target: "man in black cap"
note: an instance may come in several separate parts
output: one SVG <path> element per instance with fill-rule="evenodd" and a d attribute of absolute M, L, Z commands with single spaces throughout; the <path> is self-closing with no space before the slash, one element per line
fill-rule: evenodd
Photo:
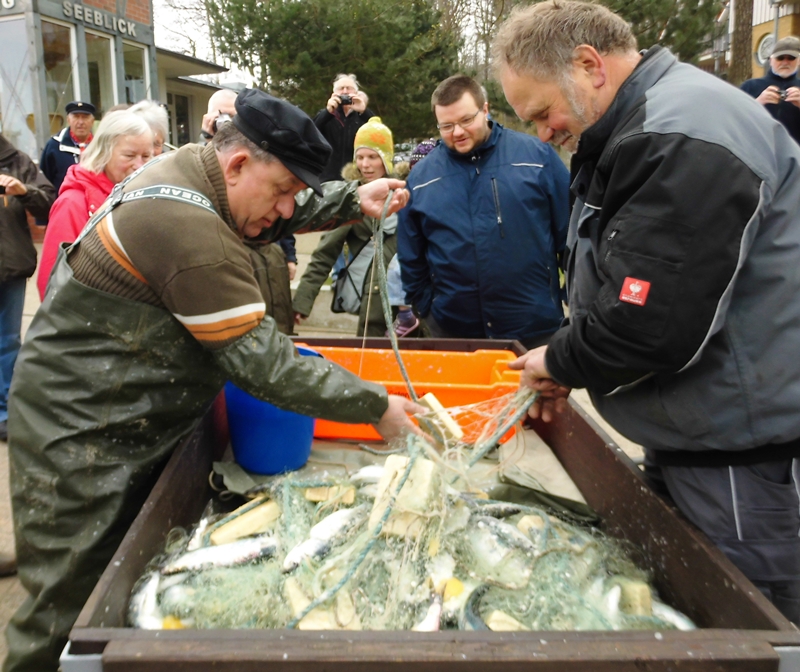
<path fill-rule="evenodd" d="M 45 146 L 40 159 L 40 168 L 45 175 L 55 188 L 57 194 L 70 166 L 78 163 L 81 154 L 92 139 L 92 129 L 95 118 L 96 108 L 91 103 L 79 101 L 72 101 L 66 105 L 67 119 L 68 125 L 57 134 L 51 137 Z"/>
<path fill-rule="evenodd" d="M 395 189 L 391 211 L 403 206 L 409 197 L 400 181 L 383 179 L 364 185 L 342 182 L 320 185 L 319 176 L 331 150 L 311 121 L 300 109 L 258 90 L 246 90 L 238 95 L 234 122 L 222 125 L 209 146 L 189 145 L 154 159 L 120 185 L 56 264 L 44 302 L 34 318 L 17 361 L 9 412 L 12 497 L 20 580 L 31 594 L 7 627 L 9 651 L 5 672 L 54 670 L 72 624 L 175 447 L 184 439 L 228 380 L 257 397 L 298 413 L 345 422 L 372 422 L 383 436 L 390 439 L 413 427 L 406 413 L 420 407 L 321 358 L 300 357 L 266 312 L 244 242 L 248 238 L 275 240 L 295 231 L 325 229 L 360 220 L 364 213 L 378 217 L 391 188 Z"/>
<path fill-rule="evenodd" d="M 800 62 L 800 37 L 788 36 L 777 41 L 770 57 L 770 70 L 764 77 L 751 79 L 742 84 L 741 89 L 753 97 L 778 121 L 785 127 L 794 140 L 800 143 L 800 79 L 796 76 Z"/>

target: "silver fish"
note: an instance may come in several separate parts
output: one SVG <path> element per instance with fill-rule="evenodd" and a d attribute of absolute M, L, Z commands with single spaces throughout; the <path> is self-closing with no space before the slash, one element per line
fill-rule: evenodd
<path fill-rule="evenodd" d="M 412 631 L 425 632 L 436 632 L 440 630 L 442 611 L 442 598 L 437 593 L 434 597 L 422 621 L 416 625 L 412 627 Z"/>
<path fill-rule="evenodd" d="M 473 516 L 470 522 L 476 523 L 478 527 L 484 526 L 490 530 L 492 534 L 509 547 L 516 548 L 530 554 L 536 554 L 537 548 L 530 538 L 521 532 L 516 526 L 505 523 L 490 516 Z"/>
<path fill-rule="evenodd" d="M 672 625 L 679 630 L 686 631 L 697 629 L 697 627 L 690 619 L 680 612 L 667 605 L 656 600 L 652 600 L 652 612 L 655 617 L 663 621 Z"/>
<path fill-rule="evenodd" d="M 140 584 L 131 597 L 128 615 L 130 623 L 136 628 L 143 629 L 163 629 L 163 616 L 158 605 L 158 594 L 160 577 L 158 572 L 154 572 Z"/>
<path fill-rule="evenodd" d="M 162 575 L 169 575 L 189 571 L 200 571 L 213 568 L 236 566 L 250 562 L 259 558 L 272 556 L 276 552 L 278 544 L 275 538 L 268 534 L 256 536 L 238 540 L 232 543 L 206 547 L 184 553 L 168 563 L 161 570 Z"/>
<path fill-rule="evenodd" d="M 348 533 L 363 522 L 366 518 L 369 508 L 366 503 L 352 509 L 341 509 L 331 514 L 311 528 L 308 538 L 293 548 L 287 553 L 283 566 L 283 573 L 293 572 L 305 559 L 324 557 L 335 546 L 345 541 Z"/>
<path fill-rule="evenodd" d="M 486 500 L 462 493 L 461 496 L 472 511 L 473 510 L 477 515 L 498 518 L 505 518 L 519 513 L 528 508 L 518 504 L 495 500 Z"/>
<path fill-rule="evenodd" d="M 378 483 L 385 472 L 385 467 L 381 465 L 368 465 L 360 469 L 349 478 L 350 482 L 355 485 L 374 483 Z"/>

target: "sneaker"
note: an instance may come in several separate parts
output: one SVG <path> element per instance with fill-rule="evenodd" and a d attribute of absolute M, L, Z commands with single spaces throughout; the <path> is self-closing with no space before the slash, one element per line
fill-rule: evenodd
<path fill-rule="evenodd" d="M 7 421 L 2 421 L 0 424 L 0 441 L 7 442 L 8 438 L 7 425 Z"/>
<path fill-rule="evenodd" d="M 420 324 L 419 320 L 412 312 L 409 316 L 404 315 L 402 320 L 400 315 L 394 320 L 392 327 L 397 337 L 405 337 L 417 329 Z"/>

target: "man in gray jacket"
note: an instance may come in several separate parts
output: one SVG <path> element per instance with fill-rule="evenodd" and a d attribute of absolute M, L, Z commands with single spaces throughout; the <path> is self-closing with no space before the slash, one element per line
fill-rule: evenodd
<path fill-rule="evenodd" d="M 600 5 L 567 0 L 547 1 L 516 11 L 497 33 L 494 55 L 507 99 L 520 117 L 535 123 L 540 138 L 576 152 L 571 165 L 574 202 L 567 242 L 566 266 L 571 316 L 546 347 L 530 351 L 516 363 L 526 385 L 542 390 L 546 398 L 532 412 L 548 420 L 572 388 L 587 388 L 599 412 L 620 432 L 645 446 L 649 472 L 658 477 L 682 512 L 708 535 L 787 617 L 800 623 L 800 360 L 796 357 L 800 336 L 800 149 L 785 129 L 742 91 L 681 62 L 660 46 L 639 53 L 628 23 Z"/>

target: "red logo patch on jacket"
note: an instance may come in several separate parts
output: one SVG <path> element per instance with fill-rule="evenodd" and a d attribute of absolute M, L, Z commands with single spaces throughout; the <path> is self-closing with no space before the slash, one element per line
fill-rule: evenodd
<path fill-rule="evenodd" d="M 626 276 L 618 300 L 639 306 L 645 306 L 651 283 L 646 281 Z"/>

